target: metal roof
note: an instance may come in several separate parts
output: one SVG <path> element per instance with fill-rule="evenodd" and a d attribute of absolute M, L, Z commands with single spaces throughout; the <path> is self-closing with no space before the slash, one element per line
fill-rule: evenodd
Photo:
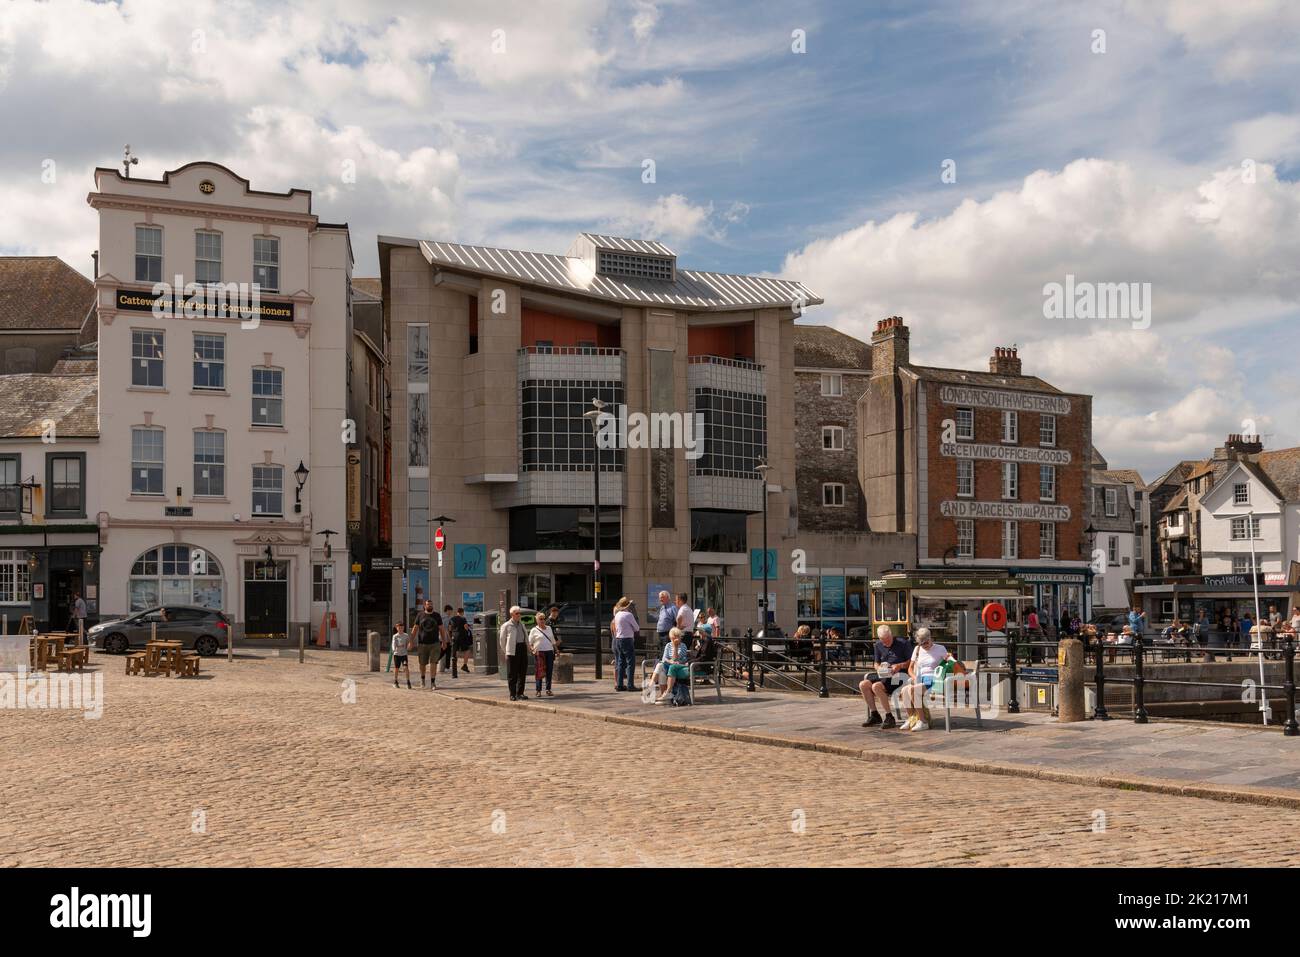
<path fill-rule="evenodd" d="M 675 253 L 664 245 L 656 241 L 642 240 L 583 232 L 580 236 L 590 241 L 598 248 L 618 250 L 656 256 L 675 258 Z"/>
<path fill-rule="evenodd" d="M 419 247 L 429 264 L 483 275 L 498 276 L 512 281 L 621 303 L 698 310 L 717 310 L 786 307 L 799 300 L 803 305 L 816 305 L 824 302 L 801 284 L 794 281 L 752 276 L 677 269 L 675 281 L 634 280 L 596 275 L 584 259 L 568 256 L 435 241 L 419 241 Z M 673 255 L 658 243 L 645 243 L 646 248 L 637 251 Z M 587 234 L 594 244 L 612 238 Z M 646 241 L 622 240 L 633 244 Z"/>

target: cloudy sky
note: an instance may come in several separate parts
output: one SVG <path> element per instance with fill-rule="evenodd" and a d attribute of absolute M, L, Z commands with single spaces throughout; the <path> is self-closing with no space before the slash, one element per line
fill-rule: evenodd
<path fill-rule="evenodd" d="M 312 188 L 322 218 L 351 223 L 358 275 L 376 273 L 375 235 L 385 233 L 562 252 L 579 229 L 662 239 L 691 267 L 797 277 L 827 300 L 807 318 L 864 337 L 882 316 L 903 315 L 911 327 L 914 362 L 982 368 L 993 346 L 1017 343 L 1027 371 L 1095 398 L 1095 442 L 1114 466 L 1136 467 L 1150 480 L 1179 458 L 1202 456 L 1228 433 L 1257 428 L 1271 448 L 1300 443 L 1300 3 L 1283 0 L 1132 0 L 1063 4 L 1020 2 L 675 2 L 671 0 L 500 0 L 249 2 L 8 0 L 0 6 L 0 253 L 56 254 L 88 272 L 96 225 L 85 199 L 94 165 L 114 165 L 129 142 L 145 177 L 202 157 L 228 165 L 262 189 Z M 1044 285 L 1079 282 L 1151 284 L 1150 325 L 1140 318 L 1046 318 Z"/>

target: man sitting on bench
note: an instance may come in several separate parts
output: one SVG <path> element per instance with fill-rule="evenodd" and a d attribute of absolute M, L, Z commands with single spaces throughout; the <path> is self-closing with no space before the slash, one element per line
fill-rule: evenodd
<path fill-rule="evenodd" d="M 877 627 L 877 638 L 873 646 L 874 671 L 867 673 L 859 686 L 868 710 L 868 720 L 862 723 L 863 728 L 879 725 L 884 729 L 895 728 L 897 723 L 890 709 L 890 692 L 903 681 L 913 650 L 912 643 L 905 638 L 895 638 L 889 625 L 882 624 Z"/>

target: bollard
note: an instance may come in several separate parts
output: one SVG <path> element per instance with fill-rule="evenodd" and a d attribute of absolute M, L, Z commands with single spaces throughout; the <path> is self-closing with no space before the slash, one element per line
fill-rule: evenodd
<path fill-rule="evenodd" d="M 300 625 L 299 631 L 298 656 L 299 664 L 304 663 L 305 657 L 305 626 Z"/>
<path fill-rule="evenodd" d="M 1284 663 L 1285 673 L 1284 688 L 1287 705 L 1287 715 L 1283 730 L 1284 736 L 1293 736 L 1300 735 L 1300 726 L 1296 719 L 1296 688 L 1294 677 L 1295 643 L 1292 637 L 1288 633 L 1284 646 Z"/>
<path fill-rule="evenodd" d="M 556 684 L 570 684 L 575 682 L 573 653 L 561 652 L 556 654 L 553 677 Z"/>
<path fill-rule="evenodd" d="M 1134 712 L 1134 722 L 1141 724 L 1148 723 L 1148 715 L 1144 705 L 1143 648 L 1142 636 L 1138 635 L 1134 637 L 1133 652 L 1133 658 L 1135 671 L 1134 680 L 1134 693 L 1135 697 Z"/>
<path fill-rule="evenodd" d="M 1018 685 L 1016 652 L 1016 643 L 1012 635 L 1007 634 L 1007 649 L 1010 679 L 1010 698 L 1008 704 L 1008 712 L 1013 714 L 1020 713 L 1017 685 Z"/>
<path fill-rule="evenodd" d="M 367 632 L 367 646 L 368 668 L 370 672 L 380 672 L 380 637 L 379 633 L 372 630 Z"/>
<path fill-rule="evenodd" d="M 748 662 L 748 681 L 746 690 L 749 692 L 755 692 L 754 671 L 753 629 L 751 628 L 746 630 L 745 639 L 745 653 L 744 657 Z"/>
<path fill-rule="evenodd" d="M 1109 715 L 1104 703 L 1105 688 L 1103 648 L 1099 639 L 1093 647 L 1095 659 L 1095 676 L 1096 698 L 1094 719 L 1103 720 L 1109 720 Z"/>
<path fill-rule="evenodd" d="M 820 640 L 820 688 L 818 694 L 819 698 L 830 698 L 827 682 L 826 657 L 826 630 L 822 628 Z"/>
<path fill-rule="evenodd" d="M 1058 644 L 1057 662 L 1058 668 L 1058 721 L 1064 723 L 1081 721 L 1086 719 L 1084 680 L 1085 665 L 1083 644 L 1079 639 L 1072 637 L 1061 639 Z"/>

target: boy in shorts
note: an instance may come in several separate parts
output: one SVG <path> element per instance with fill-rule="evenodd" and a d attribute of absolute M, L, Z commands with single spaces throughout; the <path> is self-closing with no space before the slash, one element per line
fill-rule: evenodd
<path fill-rule="evenodd" d="M 393 659 L 394 687 L 400 687 L 398 680 L 398 675 L 402 669 L 406 668 L 406 683 L 408 689 L 412 688 L 410 680 L 409 660 L 408 656 L 410 640 L 403 623 L 399 621 L 395 625 L 395 631 L 391 640 L 391 648 Z"/>

